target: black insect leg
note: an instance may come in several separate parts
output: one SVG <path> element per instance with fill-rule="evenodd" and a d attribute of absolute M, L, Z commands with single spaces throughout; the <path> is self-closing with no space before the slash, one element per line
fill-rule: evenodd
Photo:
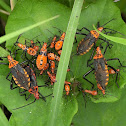
<path fill-rule="evenodd" d="M 13 49 L 15 45 L 16 47 L 18 42 L 19 43 L 18 41 L 22 34 L 20 34 L 17 39 L 12 48 L 11 47 L 11 52 Z"/>
<path fill-rule="evenodd" d="M 19 54 L 16 52 L 23 49 L 17 49 L 16 51 L 15 49 L 14 56 L 14 60 L 16 58 L 16 54 Z"/>
<path fill-rule="evenodd" d="M 16 41 L 17 43 L 19 39 L 23 33 L 19 35 Z"/>
<path fill-rule="evenodd" d="M 63 31 L 56 27 L 52 27 L 58 30 L 61 35 L 62 35 Z"/>
<path fill-rule="evenodd" d="M 21 56 L 22 59 L 25 59 L 23 57 L 23 53 L 25 53 L 25 56 L 26 60 L 32 64 L 32 63 L 33 62 L 29 61 L 33 59 L 33 57 L 30 59 L 27 58 L 27 54 L 24 50 Z"/>
<path fill-rule="evenodd" d="M 96 49 L 94 48 L 96 48 L 96 44 L 94 42 L 94 45 L 92 53 L 88 61 L 87 62 L 87 68 L 89 66 L 89 62 L 93 59 L 94 53 Z"/>
<path fill-rule="evenodd" d="M 105 42 L 100 43 L 100 46 L 98 47 L 103 48 L 102 43 L 106 42 L 107 44 L 104 51 L 103 55 L 105 55 L 107 48 L 109 47 L 110 50 L 112 48 L 113 44 L 111 44 L 107 41 L 101 38 L 98 38 L 103 41 Z"/>
<path fill-rule="evenodd" d="M 47 85 L 39 85 L 41 86 L 37 86 L 40 87 L 47 87 Z"/>
<path fill-rule="evenodd" d="M 101 27 L 100 26 L 100 22 L 97 22 L 97 28 Z"/>
<path fill-rule="evenodd" d="M 49 96 L 44 96 L 39 92 L 38 92 L 41 97 L 40 98 L 44 100 L 46 103 L 46 98 L 44 98 Z"/>
<path fill-rule="evenodd" d="M 84 29 L 88 31 L 89 32 L 91 31 L 85 27 L 80 28 L 82 29 L 77 29 L 77 31 L 82 31 Z"/>
<path fill-rule="evenodd" d="M 75 35 L 75 42 L 72 44 L 77 43 L 77 39 Z"/>
<path fill-rule="evenodd" d="M 12 80 L 9 79 L 8 78 L 11 73 L 11 70 L 6 77 L 7 80 L 10 81 Z"/>
<path fill-rule="evenodd" d="M 121 67 L 126 67 L 126 66 L 123 66 L 120 60 L 118 59 L 120 58 L 113 58 L 111 59 L 107 59 L 107 61 L 115 60 L 119 60 L 118 61 Z"/>
<path fill-rule="evenodd" d="M 14 110 L 22 108 L 27 106 L 35 102 L 37 100 L 35 99 L 34 101 L 30 103 L 20 107 L 13 109 Z"/>
<path fill-rule="evenodd" d="M 14 82 L 15 83 L 13 79 L 12 77 L 10 87 L 11 90 L 18 88 L 20 86 L 13 87 Z M 16 85 L 17 84 L 15 84 L 15 85 Z"/>
<path fill-rule="evenodd" d="M 93 70 L 94 72 L 94 68 L 92 68 L 92 69 L 87 72 L 87 73 L 83 75 L 83 79 L 84 79 L 89 82 L 92 86 L 92 90 L 94 88 L 94 84 L 92 82 L 85 78 L 85 77 L 91 73 Z"/>
<path fill-rule="evenodd" d="M 21 89 L 20 87 L 19 89 L 20 96 L 25 96 L 25 100 L 27 101 L 31 96 L 32 95 L 31 92 L 27 98 L 25 92 L 28 90 L 21 91 L 23 92 L 20 91 Z"/>
<path fill-rule="evenodd" d="M 108 28 L 103 28 L 105 29 L 112 30 L 110 32 L 112 33 L 113 30 L 113 33 L 118 33 L 124 36 L 126 36 L 126 35 L 119 32 L 115 30 Z"/>
<path fill-rule="evenodd" d="M 38 92 L 41 97 L 40 98 L 44 100 L 46 103 L 46 99 L 45 98 L 50 96 L 54 93 L 52 93 L 46 96 L 44 96 L 39 92 Z"/>
<path fill-rule="evenodd" d="M 8 63 L 4 63 L 0 62 L 0 64 L 6 65 L 10 65 Z"/>
<path fill-rule="evenodd" d="M 100 27 L 102 27 L 114 20 L 116 19 L 114 18 L 110 20 L 103 25 Z"/>
<path fill-rule="evenodd" d="M 47 30 L 54 36 L 57 38 L 59 38 L 59 36 L 55 34 L 53 34 L 50 30 L 46 29 Z M 47 40 L 49 40 L 49 42 L 54 38 L 51 37 Z M 50 41 L 50 39 L 51 39 L 51 40 Z"/>
<path fill-rule="evenodd" d="M 87 36 L 87 34 L 78 32 L 76 32 L 76 34 L 83 35 Z"/>
<path fill-rule="evenodd" d="M 34 44 L 38 44 L 38 42 L 41 48 L 41 44 L 40 41 L 36 40 L 38 41 Z"/>

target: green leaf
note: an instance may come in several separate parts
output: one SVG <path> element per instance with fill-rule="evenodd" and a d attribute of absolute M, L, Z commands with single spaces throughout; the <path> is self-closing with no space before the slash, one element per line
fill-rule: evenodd
<path fill-rule="evenodd" d="M 70 125 L 71 119 L 75 114 L 78 108 L 78 105 L 76 99 L 77 97 L 79 104 L 79 111 L 76 115 L 72 123 L 79 126 L 84 125 L 104 125 L 106 120 L 108 125 L 115 125 L 117 121 L 111 120 L 112 117 L 117 119 L 118 123 L 125 122 L 125 118 L 122 118 L 122 114 L 124 117 L 125 111 L 123 111 L 125 104 L 122 102 L 120 106 L 116 104 L 112 103 L 97 103 L 100 102 L 113 102 L 119 99 L 123 88 L 126 81 L 125 76 L 125 68 L 120 70 L 120 78 L 118 81 L 120 88 L 117 88 L 116 84 L 114 83 L 112 75 L 110 75 L 110 79 L 106 89 L 106 95 L 103 97 L 102 93 L 99 90 L 99 94 L 96 98 L 90 96 L 85 98 L 87 99 L 87 106 L 86 111 L 81 91 L 76 98 L 75 98 L 74 94 L 78 94 L 78 91 L 73 92 L 73 96 L 61 99 L 60 105 L 59 109 L 59 114 L 57 124 L 60 123 L 60 125 Z M 17 2 L 17 3 L 13 11 L 9 17 L 8 22 L 6 26 L 6 32 L 7 34 L 20 29 L 34 24 L 41 21 L 41 20 L 45 20 L 56 15 L 60 15 L 60 18 L 49 22 L 43 26 L 40 26 L 29 31 L 23 34 L 21 39 L 18 41 L 24 43 L 25 39 L 32 39 L 38 35 L 41 35 L 37 39 L 42 42 L 43 41 L 47 42 L 49 38 L 54 36 L 47 30 L 49 30 L 54 34 L 60 35 L 57 29 L 52 28 L 53 26 L 65 31 L 67 27 L 71 11 L 71 9 L 57 2 L 50 0 L 35 0 L 21 0 Z M 48 118 L 50 113 L 50 107 L 52 99 L 51 97 L 48 97 L 46 103 L 40 99 L 34 103 L 21 109 L 13 110 L 12 109 L 28 104 L 34 100 L 34 96 L 32 96 L 27 102 L 23 96 L 20 96 L 18 89 L 12 90 L 9 89 L 10 85 L 10 82 L 6 80 L 6 76 L 10 71 L 6 65 L 0 65 L 0 94 L 0 102 L 4 104 L 12 113 L 12 115 L 9 121 L 10 125 L 17 126 L 27 125 L 28 126 L 40 125 L 45 126 L 52 117 Z M 119 9 L 116 7 L 112 1 L 108 0 L 100 1 L 102 0 L 98 0 L 93 3 L 83 8 L 80 19 L 78 28 L 80 29 L 84 26 L 91 30 L 93 29 L 92 25 L 96 25 L 99 20 L 101 25 L 102 25 L 113 18 L 116 18 L 116 20 L 104 26 L 116 30 L 126 35 L 126 27 L 124 23 L 121 18 Z M 90 68 L 85 67 L 88 60 L 91 54 L 92 50 L 85 55 L 81 56 L 72 56 L 70 63 L 70 68 L 73 74 L 74 78 L 81 82 L 85 89 L 91 89 L 91 86 L 82 77 Z M 106 59 L 118 57 L 125 66 L 125 59 L 124 59 L 126 51 L 124 45 L 119 44 L 111 42 L 113 45 L 113 49 L 108 49 L 105 55 Z M 45 96 L 52 93 L 54 89 L 48 88 L 39 88 L 39 92 Z M 44 84 L 47 77 L 46 75 L 37 77 L 38 86 Z M 6 45 L 7 49 L 11 49 L 13 45 L 16 41 L 17 37 L 7 41 Z M 76 49 L 79 42 L 85 36 L 77 35 L 78 43 L 73 45 L 73 53 L 72 55 L 76 53 Z M 118 69 L 119 63 L 115 61 L 110 61 L 107 63 Z M 93 73 L 86 77 L 96 84 L 96 81 Z M 7 56 L 9 52 L 1 50 L 1 56 Z M 21 54 L 17 54 L 20 63 L 22 59 L 20 58 Z M 102 42 L 98 39 L 97 46 Z M 3 62 L 8 63 L 7 58 Z M 70 81 L 73 77 L 73 76 L 69 76 Z M 112 104 L 109 109 L 108 104 Z M 117 113 L 121 113 L 118 117 Z M 122 107 L 123 109 L 116 109 Z M 86 30 L 84 33 L 88 33 Z M 75 85 L 73 82 L 71 85 Z M 112 111 L 107 111 L 108 110 L 114 110 Z M 90 97 L 92 98 L 90 102 Z M 77 119 L 75 122 L 75 118 Z M 121 122 L 119 121 L 121 118 Z M 96 103 L 92 102 L 98 102 Z"/>
<path fill-rule="evenodd" d="M 125 109 L 126 103 L 125 92 L 126 88 L 125 86 L 123 90 L 122 88 L 122 95 L 120 99 L 118 101 L 110 103 L 100 103 L 96 104 L 91 102 L 91 101 L 88 100 L 86 107 L 85 109 L 85 104 L 82 100 L 82 95 L 79 95 L 78 100 L 78 104 L 79 108 L 78 112 L 74 117 L 72 121 L 72 124 L 76 126 L 82 126 L 82 123 L 85 126 L 85 125 L 92 126 L 92 125 L 97 126 L 120 126 L 118 125 L 124 126 L 126 124 L 125 115 L 126 111 Z"/>

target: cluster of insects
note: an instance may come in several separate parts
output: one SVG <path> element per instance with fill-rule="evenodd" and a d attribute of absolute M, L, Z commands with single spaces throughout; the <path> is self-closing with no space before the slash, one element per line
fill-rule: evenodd
<path fill-rule="evenodd" d="M 109 74 L 115 74 L 116 77 L 115 80 L 114 80 L 118 88 L 119 88 L 117 81 L 119 77 L 118 77 L 120 74 L 120 70 L 119 68 L 124 67 L 126 67 L 126 66 L 122 65 L 122 64 L 119 58 L 104 59 L 106 58 L 104 56 L 107 51 L 107 48 L 111 49 L 113 46 L 114 45 L 110 43 L 110 41 L 105 40 L 107 39 L 99 38 L 99 34 L 100 35 L 96 30 L 89 30 L 85 27 L 81 28 L 83 29 L 78 30 L 76 34 L 87 36 L 80 41 L 77 47 L 77 51 L 76 55 L 84 55 L 91 50 L 92 47 L 93 49 L 92 53 L 87 63 L 87 67 L 88 67 L 91 69 L 83 75 L 83 79 L 90 84 L 91 84 L 91 89 L 87 89 L 83 88 L 84 86 L 84 84 L 79 84 L 78 87 L 83 94 L 84 99 L 86 100 L 85 97 L 87 93 L 91 95 L 92 96 L 97 96 L 98 94 L 98 90 L 102 90 L 101 91 L 103 95 L 103 97 L 106 93 L 106 87 L 108 84 L 109 78 Z M 112 20 L 108 21 L 108 22 L 101 26 L 99 26 L 99 21 L 98 23 L 97 30 L 100 32 L 104 31 L 104 34 L 112 33 L 113 34 L 118 33 L 122 35 L 124 35 L 123 34 L 119 32 L 109 28 L 106 28 L 102 27 L 114 20 L 113 18 Z M 87 80 L 87 76 L 92 72 L 93 73 L 94 71 L 94 76 L 97 84 L 95 84 L 88 79 Z M 119 65 L 118 68 L 115 68 L 115 66 L 112 66 L 107 63 L 109 61 L 118 61 Z M 96 46 L 96 41 L 97 43 L 98 39 L 102 41 L 99 45 L 100 46 Z M 82 30 L 85 30 L 89 32 L 88 34 L 83 33 Z M 106 45 L 103 49 L 102 43 L 106 43 Z M 97 85 L 97 90 L 94 89 L 94 86 Z M 104 49 L 104 52 L 100 51 Z M 92 63 L 89 62 L 93 61 L 92 62 Z M 105 31 L 108 30 L 110 31 Z M 95 55 L 93 54 L 96 53 Z"/>
<path fill-rule="evenodd" d="M 38 99 L 40 98 L 46 101 L 46 97 L 51 96 L 53 95 L 51 94 L 45 96 L 40 93 L 38 88 L 41 87 L 53 86 L 56 81 L 56 70 L 58 66 L 59 65 L 57 65 L 60 60 L 60 56 L 62 52 L 62 49 L 65 36 L 65 33 L 58 29 L 59 33 L 61 34 L 60 37 L 58 35 L 54 35 L 54 36 L 51 40 L 51 42 L 38 42 L 40 41 L 35 42 L 32 40 L 29 41 L 25 40 L 25 44 L 20 43 L 19 40 L 22 35 L 19 35 L 10 52 L 10 53 L 11 54 L 6 57 L 0 57 L 0 61 L 7 57 L 9 64 L 9 66 L 10 71 L 7 76 L 6 79 L 10 81 L 11 82 L 10 86 L 11 90 L 19 87 L 19 92 L 21 96 L 25 96 L 25 99 L 28 100 L 32 94 L 34 95 L 35 99 L 34 101 L 26 105 L 16 108 L 17 109 L 24 107 L 33 103 Z M 83 88 L 83 84 L 77 84 L 77 87 L 79 91 L 83 92 L 83 97 L 87 93 L 88 93 L 94 96 L 98 94 L 98 90 L 102 90 L 101 91 L 104 96 L 106 92 L 105 90 L 109 80 L 109 74 L 116 74 L 116 78 L 115 82 L 119 88 L 117 81 L 120 70 L 115 68 L 107 63 L 107 61 L 116 60 L 119 62 L 120 67 L 124 67 L 119 59 L 120 58 L 105 59 L 104 56 L 106 52 L 107 48 L 112 48 L 113 45 L 108 41 L 105 39 L 99 38 L 99 33 L 95 30 L 91 30 L 91 31 L 84 27 L 81 30 L 77 29 L 77 30 L 76 34 L 83 35 L 87 36 L 80 41 L 77 47 L 77 51 L 76 56 L 84 55 L 88 52 L 93 48 L 93 51 L 85 67 L 90 67 L 91 69 L 83 75 L 83 79 L 85 80 L 92 85 L 91 89 L 85 89 Z M 37 84 L 36 75 L 36 71 L 39 71 L 39 76 L 44 76 L 42 75 L 46 73 L 48 81 L 44 83 L 46 84 L 44 85 L 38 86 Z M 99 24 L 97 30 L 101 32 L 104 31 L 104 34 L 113 33 L 117 33 L 117 31 L 102 27 L 104 26 L 113 20 L 113 19 L 100 27 Z M 86 78 L 92 71 L 94 71 L 96 82 L 97 80 L 97 90 L 94 90 L 94 84 L 89 80 Z M 65 81 L 64 84 L 64 88 L 66 92 L 67 93 L 64 94 L 69 95 L 71 89 L 70 84 L 71 86 L 71 82 Z M 23 60 L 23 62 L 19 63 L 16 58 L 16 56 L 20 51 L 22 53 L 21 57 Z M 96 47 L 96 43 L 98 39 L 102 41 L 100 45 Z M 81 31 L 85 29 L 85 30 L 89 31 L 89 34 L 86 34 Z M 106 43 L 106 47 L 104 48 L 103 48 L 102 43 Z M 104 49 L 103 55 L 100 49 Z M 29 96 L 26 95 L 27 90 L 29 92 Z M 8 63 L 5 63 L 1 62 L 0 64 L 7 64 L 8 66 Z M 13 76 L 9 80 L 10 75 Z M 89 63 L 92 61 L 93 59 L 93 63 Z M 71 69 L 67 69 L 68 72 Z M 16 87 L 13 87 L 15 83 Z M 106 30 L 110 30 L 108 31 L 106 33 Z M 97 53 L 94 55 L 95 51 Z"/>
<path fill-rule="evenodd" d="M 65 33 L 64 31 L 61 35 L 61 37 L 59 37 L 55 35 L 51 42 L 39 42 L 38 39 L 36 43 L 35 41 L 35 44 L 33 40 L 27 41 L 29 40 L 25 40 L 25 44 L 20 43 L 19 41 L 22 34 L 18 36 L 18 37 L 11 50 L 9 55 L 6 57 L 0 57 L 0 60 L 4 60 L 2 59 L 7 58 L 9 63 L 9 67 L 10 71 L 7 76 L 6 79 L 10 81 L 11 82 L 10 87 L 12 89 L 18 88 L 19 86 L 19 92 L 21 96 L 25 96 L 25 99 L 28 100 L 32 94 L 34 95 L 35 99 L 34 101 L 24 106 L 22 106 L 15 109 L 18 109 L 24 107 L 33 103 L 38 99 L 40 98 L 46 101 L 46 97 L 51 96 L 53 95 L 51 94 L 45 96 L 40 93 L 38 88 L 40 87 L 44 87 L 53 86 L 56 81 L 56 71 L 57 71 L 56 67 L 59 61 L 60 61 L 60 57 L 62 50 L 63 42 L 65 37 Z M 44 85 L 38 86 L 37 84 L 36 75 L 36 71 L 39 72 L 39 76 L 43 76 L 43 74 L 46 74 L 47 76 L 47 80 Z M 64 94 L 69 95 L 70 87 L 70 85 L 71 83 L 67 81 L 64 82 L 64 86 L 66 93 Z M 21 59 L 23 59 L 23 62 L 19 63 L 17 60 L 17 56 L 16 55 L 21 53 Z M 0 64 L 8 65 L 8 63 L 1 62 Z M 27 90 L 30 93 L 28 97 L 26 94 Z M 9 79 L 10 75 L 12 76 L 11 79 Z M 15 87 L 14 88 L 14 83 L 17 86 Z M 67 69 L 67 71 L 70 71 L 70 69 Z M 61 32 L 60 29 L 59 32 Z M 23 88 L 23 92 L 22 90 Z"/>

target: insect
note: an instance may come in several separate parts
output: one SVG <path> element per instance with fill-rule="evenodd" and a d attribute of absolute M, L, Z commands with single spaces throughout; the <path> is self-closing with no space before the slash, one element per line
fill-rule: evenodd
<path fill-rule="evenodd" d="M 109 69 L 109 74 L 115 74 L 117 70 L 118 73 L 120 70 L 121 69 L 116 69 L 116 71 L 112 70 L 114 69 Z"/>
<path fill-rule="evenodd" d="M 77 33 L 75 34 L 86 35 L 86 37 L 82 39 L 79 43 L 77 47 L 77 55 L 83 55 L 87 53 L 87 51 L 88 53 L 90 49 L 94 46 L 94 49 L 96 44 L 96 43 L 98 39 L 100 39 L 107 43 L 109 43 L 109 42 L 101 38 L 99 38 L 99 33 L 95 30 L 91 30 L 91 31 L 84 27 L 83 28 L 79 30 L 79 28 L 78 31 L 81 31 L 79 32 L 75 32 Z M 99 23 L 98 21 L 98 26 L 97 30 L 101 32 L 102 32 L 104 29 L 105 33 L 103 34 L 112 33 L 112 31 L 116 33 L 116 32 L 122 34 L 120 32 L 107 28 L 102 27 L 104 26 L 110 22 L 114 20 L 115 19 L 113 19 L 109 21 L 100 27 L 99 28 Z M 81 33 L 81 32 L 84 28 L 86 30 L 90 33 L 89 34 Z M 106 33 L 105 29 L 107 29 L 111 31 L 107 32 Z"/>
<path fill-rule="evenodd" d="M 10 81 L 11 82 L 10 86 L 11 90 L 15 89 L 15 88 L 20 87 L 19 90 L 19 92 L 21 96 L 25 95 L 25 99 L 28 100 L 30 98 L 31 94 L 34 94 L 35 100 L 32 102 L 26 105 L 25 106 L 29 105 L 35 102 L 37 98 L 38 100 L 39 98 L 44 99 L 42 100 L 46 101 L 45 97 L 39 92 L 38 91 L 38 87 L 35 74 L 34 73 L 32 69 L 31 69 L 28 65 L 25 69 L 21 67 L 21 66 L 18 61 L 15 60 L 11 57 L 13 56 L 8 55 L 7 58 L 9 62 L 9 69 L 11 70 L 7 76 L 6 79 Z M 26 99 L 26 95 L 25 92 L 28 91 L 30 93 L 28 97 Z M 11 73 L 12 73 L 12 78 L 11 80 L 8 78 Z M 24 89 L 24 91 L 20 92 L 20 88 L 23 89 Z M 15 87 L 12 85 L 15 83 L 17 86 Z M 23 105 L 22 107 L 18 107 L 20 108 L 24 107 Z M 3 64 L 2 62 L 1 64 Z M 13 80 L 14 82 L 13 84 Z"/>
<path fill-rule="evenodd" d="M 48 53 L 47 56 L 48 54 L 48 59 L 51 60 L 55 60 L 60 61 L 60 57 L 53 53 Z"/>
<path fill-rule="evenodd" d="M 55 35 L 50 45 L 50 48 L 54 48 L 55 46 L 56 39 L 57 37 Z"/>
<path fill-rule="evenodd" d="M 88 93 L 95 96 L 96 94 L 97 96 L 97 91 L 95 90 L 91 91 L 93 90 L 82 90 L 83 93 Z"/>
<path fill-rule="evenodd" d="M 42 74 L 44 70 L 48 69 L 49 65 L 47 62 L 47 43 L 44 43 L 42 47 L 38 56 L 37 57 L 36 61 L 36 65 L 39 70 L 41 70 L 40 74 Z"/>
<path fill-rule="evenodd" d="M 47 73 L 51 81 L 51 85 L 53 85 L 56 81 L 56 74 L 55 73 L 51 74 L 48 70 Z"/>
<path fill-rule="evenodd" d="M 55 50 L 58 51 L 58 54 L 61 55 L 62 49 L 61 51 L 65 37 L 66 33 L 59 29 L 55 27 L 54 28 L 58 29 L 58 30 L 61 35 L 60 39 L 59 36 L 55 35 L 54 36 L 54 37 L 51 43 L 50 48 L 54 48 L 55 46 Z M 59 40 L 57 42 L 56 39 L 58 36 Z M 49 32 L 53 34 L 52 32 L 48 30 Z"/>
<path fill-rule="evenodd" d="M 38 50 L 39 50 L 39 46 L 35 45 L 35 44 L 32 39 L 31 41 L 30 39 L 31 43 L 30 47 L 29 48 L 26 44 L 26 40 L 25 39 L 25 44 L 24 45 L 18 42 L 18 41 L 22 34 L 20 35 L 19 35 L 15 44 L 14 45 L 14 46 L 18 46 L 20 48 L 25 52 L 25 58 L 26 56 L 26 51 L 29 55 L 34 56 L 36 55 Z M 41 44 L 40 43 L 39 41 L 37 42 L 35 43 L 37 43 Z M 18 50 L 19 50 L 19 49 L 18 48 Z M 16 51 L 17 51 L 17 50 L 16 49 Z"/>
<path fill-rule="evenodd" d="M 30 85 L 26 88 L 28 88 L 28 90 L 24 88 L 23 87 L 24 91 L 21 92 L 20 89 L 19 89 L 21 96 L 25 96 L 26 102 L 31 96 L 31 94 L 33 94 L 35 98 L 36 99 L 32 102 L 26 105 L 13 109 L 13 110 L 18 109 L 24 107 L 33 103 L 40 98 L 44 100 L 46 103 L 46 99 L 44 99 L 48 96 L 44 96 L 38 91 L 38 87 L 45 87 L 47 85 L 44 85 L 38 86 L 37 83 L 35 74 L 33 70 L 28 66 L 26 66 L 25 69 L 27 72 L 30 78 Z M 30 93 L 28 97 L 26 97 L 26 93 L 24 93 L 28 91 Z"/>
<path fill-rule="evenodd" d="M 59 50 L 58 53 L 60 56 L 62 52 L 62 50 Z"/>
<path fill-rule="evenodd" d="M 65 36 L 65 32 L 63 32 L 59 40 L 60 41 L 55 42 L 55 50 L 60 50 L 62 48 Z"/>
<path fill-rule="evenodd" d="M 65 84 L 65 87 L 66 95 L 69 95 L 70 91 L 70 86 L 67 84 Z"/>
<path fill-rule="evenodd" d="M 71 83 L 67 81 L 65 81 L 65 86 L 64 84 L 65 88 L 64 86 L 66 93 L 66 95 L 69 95 L 70 91 L 70 87 Z"/>
<path fill-rule="evenodd" d="M 104 95 L 105 93 L 105 89 L 108 84 L 109 77 L 109 73 L 108 68 L 109 67 L 115 71 L 115 73 L 118 73 L 118 71 L 113 67 L 107 64 L 107 61 L 114 60 L 118 60 L 118 61 L 121 67 L 122 65 L 119 59 L 118 58 L 108 59 L 106 60 L 101 52 L 100 47 L 97 47 L 96 50 L 96 55 L 93 57 L 94 61 L 93 63 L 94 67 L 95 68 L 91 67 L 92 69 L 87 72 L 87 73 L 83 75 L 83 78 L 91 84 L 92 84 L 92 88 L 94 88 L 94 84 L 90 81 L 87 79 L 86 78 L 87 74 L 88 75 L 93 71 L 95 71 L 95 77 L 97 82 L 97 86 L 99 90 L 100 89 Z M 116 78 L 116 83 L 119 88 L 118 82 L 117 84 L 117 80 Z M 91 66 L 90 64 L 89 66 Z"/>
<path fill-rule="evenodd" d="M 55 62 L 51 60 L 49 60 L 51 71 L 53 74 L 55 70 Z"/>

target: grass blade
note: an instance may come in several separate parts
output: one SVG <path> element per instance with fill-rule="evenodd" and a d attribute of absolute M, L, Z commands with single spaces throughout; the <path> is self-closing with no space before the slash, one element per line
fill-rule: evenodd
<path fill-rule="evenodd" d="M 37 23 L 27 27 L 21 29 L 13 32 L 4 36 L 0 37 L 0 43 L 1 43 L 12 38 L 21 34 L 24 32 L 25 32 L 34 28 L 45 23 L 50 21 L 59 17 L 59 15 L 57 15 L 48 19 Z"/>
<path fill-rule="evenodd" d="M 6 10 L 7 12 L 11 12 L 11 10 L 9 6 L 2 0 L 0 0 L 0 4 L 2 8 Z"/>
<path fill-rule="evenodd" d="M 13 10 L 15 5 L 16 5 L 17 1 L 18 0 L 10 0 L 11 10 L 12 11 Z"/>
<path fill-rule="evenodd" d="M 49 126 L 55 126 L 59 124 L 57 124 L 58 116 L 59 112 L 61 111 L 60 109 L 60 105 L 63 92 L 64 83 L 65 79 L 68 66 L 69 62 L 70 56 L 72 49 L 73 44 L 76 30 L 77 28 L 80 15 L 83 3 L 83 0 L 75 0 L 73 8 L 69 22 L 67 29 L 65 38 L 63 47 L 61 56 L 59 64 L 57 73 L 56 78 L 57 81 L 54 86 L 54 93 L 53 91 L 54 98 L 52 100 L 50 108 L 50 114 L 48 120 L 49 120 L 48 125 Z"/>
<path fill-rule="evenodd" d="M 93 28 L 100 34 L 104 37 L 107 38 L 107 39 L 120 44 L 126 45 L 126 39 L 124 38 L 117 37 L 109 36 L 103 33 L 98 31 L 94 25 L 93 24 Z"/>

